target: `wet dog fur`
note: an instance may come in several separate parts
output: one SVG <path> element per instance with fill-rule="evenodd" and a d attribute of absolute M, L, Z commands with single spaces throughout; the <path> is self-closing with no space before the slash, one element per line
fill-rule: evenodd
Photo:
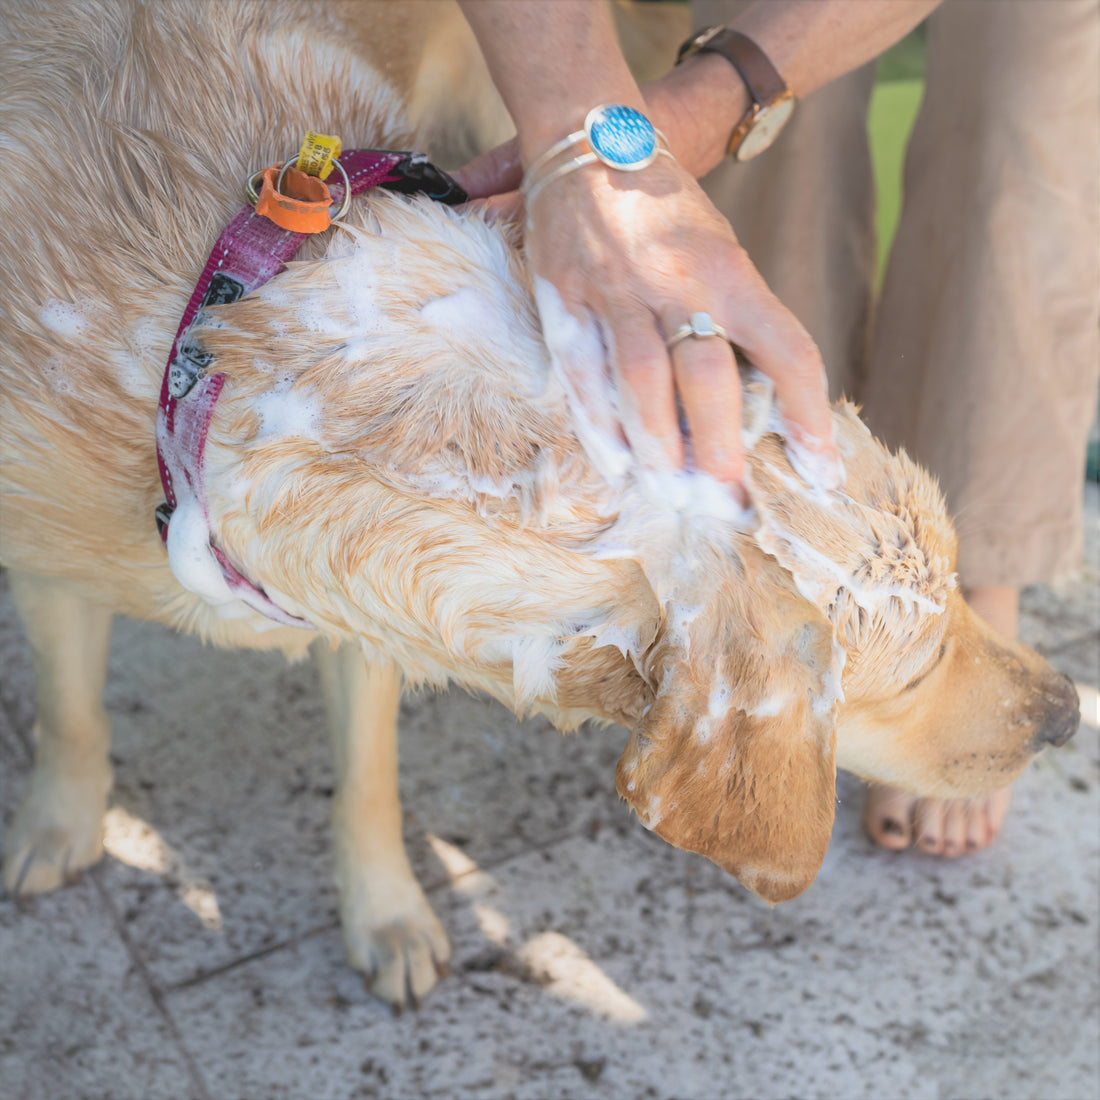
<path fill-rule="evenodd" d="M 402 682 L 485 690 L 519 713 L 542 711 L 566 731 L 593 717 L 631 730 L 614 780 L 641 822 L 675 845 L 705 854 L 770 903 L 796 896 L 814 880 L 832 829 L 836 766 L 930 797 L 977 795 L 1008 784 L 1046 742 L 1061 743 L 1078 724 L 1074 689 L 1031 650 L 999 637 L 968 610 L 954 586 L 955 535 L 935 483 L 903 455 L 887 454 L 846 404 L 833 411 L 845 481 L 828 488 L 795 464 L 759 378 L 745 389 L 751 516 L 737 516 L 702 479 L 630 470 L 611 482 L 594 467 L 548 354 L 515 230 L 421 201 L 381 195 L 356 201 L 347 227 L 310 243 L 288 270 L 240 302 L 208 309 L 192 334 L 228 378 L 211 425 L 205 475 L 214 539 L 252 579 L 316 630 L 279 627 L 238 605 L 210 606 L 174 576 L 151 517 L 162 496 L 154 449 L 157 391 L 175 327 L 214 238 L 240 205 L 240 182 L 257 166 L 283 158 L 310 124 L 342 135 L 345 147 L 432 148 L 456 111 L 468 125 L 497 111 L 487 99 L 452 92 L 479 65 L 454 13 L 442 5 L 78 3 L 68 11 L 8 0 L 1 30 L 0 203 L 8 233 L 0 309 L 0 553 L 34 652 L 37 678 L 36 759 L 26 793 L 4 841 L 4 883 L 13 894 L 48 890 L 99 858 L 110 781 L 110 725 L 101 700 L 111 615 L 121 612 L 196 633 L 217 644 L 316 654 L 336 746 L 335 844 L 347 954 L 381 996 L 397 1004 L 423 996 L 445 966 L 450 947 L 405 858 L 396 781 L 396 717 Z"/>

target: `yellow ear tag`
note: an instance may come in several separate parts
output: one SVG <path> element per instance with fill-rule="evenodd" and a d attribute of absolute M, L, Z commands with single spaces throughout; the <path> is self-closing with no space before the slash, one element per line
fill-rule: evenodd
<path fill-rule="evenodd" d="M 322 134 L 309 130 L 304 137 L 298 155 L 296 166 L 301 171 L 324 180 L 332 172 L 334 159 L 338 158 L 342 149 L 340 137 Z"/>

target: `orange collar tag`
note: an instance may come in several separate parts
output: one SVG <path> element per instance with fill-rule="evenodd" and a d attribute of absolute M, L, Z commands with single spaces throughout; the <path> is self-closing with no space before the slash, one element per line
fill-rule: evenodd
<path fill-rule="evenodd" d="M 318 233 L 330 227 L 332 198 L 328 185 L 315 175 L 305 173 L 293 167 L 286 168 L 281 192 L 275 188 L 281 166 L 275 165 L 264 169 L 261 175 L 262 184 L 255 207 L 256 213 L 265 216 L 281 228 L 299 233 Z"/>

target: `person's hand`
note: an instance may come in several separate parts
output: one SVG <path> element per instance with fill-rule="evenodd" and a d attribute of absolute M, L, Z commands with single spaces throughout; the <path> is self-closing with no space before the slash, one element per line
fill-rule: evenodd
<path fill-rule="evenodd" d="M 483 210 L 490 219 L 514 216 L 523 206 L 519 191 L 523 178 L 523 170 L 517 138 L 513 138 L 478 156 L 450 174 L 466 192 L 470 200 Z"/>
<path fill-rule="evenodd" d="M 687 337 L 668 350 L 667 339 L 696 312 L 708 313 L 758 370 L 772 378 L 790 440 L 831 463 L 834 458 L 824 370 L 818 351 L 804 328 L 771 294 L 729 227 L 686 170 L 663 155 L 645 170 L 629 174 L 593 164 L 563 175 L 538 192 L 527 211 L 527 242 L 545 336 L 588 425 L 605 438 L 624 438 L 643 467 L 684 467 L 685 461 L 733 487 L 742 484 L 744 459 L 740 436 L 740 382 L 732 348 L 719 337 Z M 513 209 L 522 173 L 518 148 L 513 141 L 470 163 L 457 175 L 473 198 L 485 197 L 496 210 Z M 676 398 L 684 409 L 690 438 L 688 448 L 681 433 Z"/>

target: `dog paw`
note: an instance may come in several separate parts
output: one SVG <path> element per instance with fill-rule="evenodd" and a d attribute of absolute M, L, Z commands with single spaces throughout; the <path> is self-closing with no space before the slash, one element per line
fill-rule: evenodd
<path fill-rule="evenodd" d="M 350 965 L 363 972 L 365 985 L 369 992 L 392 1005 L 398 1013 L 408 1006 L 418 1009 L 423 998 L 449 970 L 450 945 L 443 928 L 415 882 L 390 892 L 382 883 L 374 882 L 371 891 L 372 897 L 388 899 L 383 905 L 346 900 L 342 907 L 344 940 Z M 396 903 L 396 896 L 402 895 L 405 903 Z"/>
<path fill-rule="evenodd" d="M 450 949 L 445 935 L 433 917 L 434 928 L 418 927 L 408 923 L 397 923 L 375 930 L 370 934 L 363 962 L 352 963 L 364 972 L 364 982 L 369 992 L 392 1005 L 400 1013 L 407 1005 L 419 1010 L 422 999 L 434 986 L 439 978 L 447 976 Z"/>
<path fill-rule="evenodd" d="M 111 781 L 95 782 L 86 777 L 79 780 L 64 780 L 36 769 L 4 841 L 3 882 L 7 895 L 16 897 L 49 892 L 70 881 L 82 870 L 96 863 L 103 855 L 103 823 Z"/>

